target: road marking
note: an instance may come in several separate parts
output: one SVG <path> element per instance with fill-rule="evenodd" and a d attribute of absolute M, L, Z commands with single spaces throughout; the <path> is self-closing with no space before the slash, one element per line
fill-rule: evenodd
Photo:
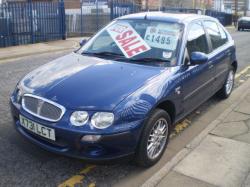
<path fill-rule="evenodd" d="M 88 165 L 88 166 L 80 171 L 80 174 L 86 174 L 96 167 L 95 165 Z"/>
<path fill-rule="evenodd" d="M 17 58 L 12 58 L 4 60 L 0 60 L 0 64 L 4 64 L 9 62 L 21 60 L 21 59 L 25 57 L 15 57 Z"/>
<path fill-rule="evenodd" d="M 96 187 L 96 184 L 95 183 L 91 183 L 87 186 L 90 187 Z"/>
<path fill-rule="evenodd" d="M 86 174 L 88 173 L 96 167 L 95 165 L 88 165 L 80 171 L 79 174 L 77 174 L 68 179 L 62 183 L 57 186 L 60 187 L 73 187 L 77 184 L 82 184 L 82 183 L 84 179 Z M 87 186 L 91 187 L 95 187 L 95 183 L 92 183 Z"/>
<path fill-rule="evenodd" d="M 186 128 L 191 124 L 191 121 L 190 121 L 186 119 L 176 125 L 175 130 L 177 134 L 178 134 Z"/>
<path fill-rule="evenodd" d="M 185 119 L 177 124 L 176 124 L 174 129 L 171 133 L 170 135 L 170 139 L 181 133 L 183 131 L 188 127 L 191 125 L 191 121 L 186 118 Z"/>
<path fill-rule="evenodd" d="M 240 76 L 244 74 L 250 69 L 250 65 L 245 68 L 240 72 L 235 75 L 235 77 L 236 79 L 240 77 Z"/>
<path fill-rule="evenodd" d="M 57 54 L 69 51 L 70 52 L 73 50 L 71 49 L 62 49 L 64 50 L 60 50 L 50 51 L 44 52 L 33 54 L 35 53 L 26 54 L 22 56 L 12 57 L 4 59 L 0 59 L 0 64 L 4 64 L 7 63 L 21 60 L 25 58 L 34 56 L 35 55 L 37 56 L 38 55 L 53 54 L 51 53 Z M 58 56 L 57 58 L 59 58 Z"/>

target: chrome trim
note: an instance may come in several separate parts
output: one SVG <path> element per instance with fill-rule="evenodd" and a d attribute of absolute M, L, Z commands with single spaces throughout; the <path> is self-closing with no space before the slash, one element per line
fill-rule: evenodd
<path fill-rule="evenodd" d="M 22 100 L 22 108 L 27 112 L 41 119 L 46 120 L 52 122 L 56 122 L 60 120 L 64 114 L 66 110 L 65 107 L 64 107 L 61 105 L 57 103 L 42 97 L 31 94 L 24 94 L 22 97 L 28 96 L 26 97 L 31 97 L 42 100 L 45 102 L 49 103 L 61 109 L 62 113 L 61 111 L 61 114 L 59 118 L 55 120 L 41 116 L 40 115 L 33 112 L 26 108 L 23 97 Z"/>

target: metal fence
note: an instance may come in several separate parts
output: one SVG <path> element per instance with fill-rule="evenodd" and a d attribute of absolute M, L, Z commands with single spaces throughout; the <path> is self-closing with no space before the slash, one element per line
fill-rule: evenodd
<path fill-rule="evenodd" d="M 204 14 L 204 11 L 202 9 L 198 9 L 184 8 L 177 8 L 167 7 L 163 7 L 162 6 L 161 11 L 173 13 L 185 13 L 200 14 Z"/>
<path fill-rule="evenodd" d="M 233 19 L 233 15 L 231 14 L 226 13 L 222 12 L 220 12 L 212 10 L 206 10 L 205 13 L 206 15 L 217 18 L 221 23 L 221 24 L 225 26 L 230 25 L 232 25 Z"/>
<path fill-rule="evenodd" d="M 33 43 L 44 41 L 63 39 L 65 38 L 65 15 L 64 2 L 14 2 L 0 5 L 0 47 L 4 47 L 9 46 Z"/>
<path fill-rule="evenodd" d="M 205 15 L 213 17 L 218 19 L 224 26 L 231 25 L 232 25 L 233 19 L 233 15 L 228 13 L 215 11 L 216 10 L 208 10 L 196 9 L 180 8 L 169 8 L 163 7 L 161 10 L 165 12 L 171 12 L 188 13 L 192 13 Z"/>
<path fill-rule="evenodd" d="M 130 1 L 122 0 L 109 0 L 111 1 L 103 0 L 86 0 L 89 3 L 84 3 L 84 0 L 82 4 L 82 9 L 72 11 L 66 10 L 66 24 L 67 36 L 77 36 L 90 35 L 96 32 L 115 18 L 128 14 L 144 11 L 157 11 L 160 9 L 154 10 L 143 10 L 141 5 L 135 4 L 134 1 L 128 0 Z M 190 13 L 201 14 L 211 16 L 216 18 L 224 25 L 232 25 L 232 15 L 226 13 L 213 11 L 213 10 L 192 9 L 186 8 L 182 8 L 162 7 L 161 10 L 165 12 Z"/>
<path fill-rule="evenodd" d="M 67 37 L 76 36 L 90 35 L 96 32 L 115 18 L 128 14 L 144 11 L 149 11 L 142 9 L 141 5 L 136 4 L 134 0 L 81 0 L 81 8 L 77 9 L 69 9 L 65 10 L 63 0 L 59 0 L 59 2 L 18 2 L 8 3 L 0 5 L 0 47 L 32 43 L 52 40 L 63 39 Z M 178 8 L 161 7 L 161 10 L 167 12 L 193 13 L 200 14 L 205 14 L 216 18 L 224 25 L 232 25 L 232 15 L 220 12 L 209 10 Z"/>
<path fill-rule="evenodd" d="M 167 8 L 163 7 L 162 10 L 163 11 L 167 12 L 171 12 L 188 13 L 192 13 L 205 15 L 213 17 L 218 19 L 222 25 L 226 26 L 228 25 L 232 25 L 233 19 L 232 20 L 233 16 L 234 15 L 223 12 L 219 12 L 214 10 L 208 10 L 196 9 L 180 8 Z"/>
<path fill-rule="evenodd" d="M 67 36 L 78 36 L 89 35 L 94 33 L 107 24 L 115 18 L 128 14 L 139 12 L 142 10 L 140 5 L 135 4 L 132 0 L 113 0 L 109 1 L 105 0 L 83 0 L 80 9 L 76 10 L 66 10 L 66 26 Z"/>

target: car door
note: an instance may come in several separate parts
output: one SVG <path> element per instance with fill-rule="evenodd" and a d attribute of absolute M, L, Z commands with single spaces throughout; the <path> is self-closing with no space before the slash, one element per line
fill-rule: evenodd
<path fill-rule="evenodd" d="M 209 58 L 207 63 L 196 65 L 190 65 L 189 58 L 193 52 L 201 52 L 206 54 L 210 54 L 211 47 L 209 46 L 208 39 L 201 21 L 191 24 L 188 30 L 187 37 L 185 62 L 182 69 L 184 80 L 182 84 L 183 94 L 183 99 L 184 113 L 186 114 L 190 112 L 203 102 L 212 96 L 212 92 L 214 81 L 214 68 L 211 64 L 211 60 Z"/>
<path fill-rule="evenodd" d="M 212 64 L 215 68 L 215 86 L 214 93 L 219 89 L 221 88 L 224 83 L 226 79 L 230 63 L 231 55 L 232 53 L 229 45 L 227 45 L 228 41 L 228 37 L 223 28 L 214 21 L 210 20 L 205 20 L 204 22 L 204 26 L 209 38 L 212 48 L 213 51 L 210 55 L 210 57 Z"/>

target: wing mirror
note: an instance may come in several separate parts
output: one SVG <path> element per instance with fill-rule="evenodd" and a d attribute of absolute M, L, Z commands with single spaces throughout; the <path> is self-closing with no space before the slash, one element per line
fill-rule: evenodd
<path fill-rule="evenodd" d="M 208 61 L 208 57 L 205 53 L 199 52 L 192 52 L 191 54 L 190 61 L 191 65 L 194 65 L 206 63 Z"/>
<path fill-rule="evenodd" d="M 79 43 L 80 47 L 84 46 L 87 42 L 89 40 L 85 39 L 82 39 Z"/>

